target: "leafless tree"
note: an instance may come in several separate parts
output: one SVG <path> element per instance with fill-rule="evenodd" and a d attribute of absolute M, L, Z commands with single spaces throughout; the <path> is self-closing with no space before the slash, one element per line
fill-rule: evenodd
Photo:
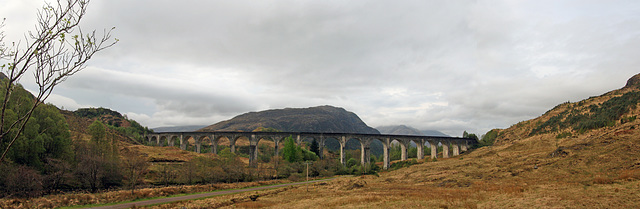
<path fill-rule="evenodd" d="M 144 157 L 141 157 L 140 154 L 134 153 L 134 151 L 128 151 L 124 152 L 122 162 L 126 179 L 132 195 L 133 195 L 137 185 L 139 184 L 148 170 L 149 164 Z"/>
<path fill-rule="evenodd" d="M 170 185 L 169 184 L 174 182 L 178 176 L 178 171 L 170 165 L 166 164 L 162 164 L 164 165 L 160 165 L 158 174 L 160 178 L 161 183 L 162 183 L 166 186 Z"/>
<path fill-rule="evenodd" d="M 0 157 L 0 164 L 4 161 L 6 154 L 22 132 L 36 107 L 49 97 L 55 86 L 86 67 L 86 63 L 96 53 L 114 45 L 119 40 L 111 38 L 111 33 L 114 28 L 103 31 L 102 35 L 97 35 L 95 30 L 88 33 L 83 32 L 79 26 L 80 21 L 86 13 L 89 0 L 57 0 L 55 4 L 47 3 L 38 11 L 35 31 L 30 31 L 25 35 L 23 40 L 8 45 L 4 43 L 5 36 L 3 31 L 4 21 L 0 24 L 0 68 L 7 78 L 1 84 L 0 91 L 3 95 L 0 111 L 0 144 L 7 144 Z M 34 104 L 18 104 L 30 107 L 28 111 L 22 113 L 15 119 L 8 121 L 7 110 L 11 94 L 18 81 L 28 72 L 32 72 L 38 87 Z"/>

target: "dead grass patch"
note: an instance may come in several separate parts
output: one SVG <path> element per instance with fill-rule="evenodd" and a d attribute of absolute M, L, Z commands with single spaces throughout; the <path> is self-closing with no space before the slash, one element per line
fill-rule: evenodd
<path fill-rule="evenodd" d="M 242 208 L 263 208 L 275 205 L 276 203 L 272 201 L 249 201 L 247 202 L 242 202 L 235 205 L 236 206 Z"/>
<path fill-rule="evenodd" d="M 625 169 L 626 170 L 621 170 L 617 178 L 615 179 L 620 180 L 640 180 L 640 169 L 635 169 L 631 170 Z"/>
<path fill-rule="evenodd" d="M 156 188 L 147 188 L 135 190 L 133 196 L 129 190 L 122 190 L 91 194 L 87 193 L 62 194 L 58 195 L 51 195 L 37 198 L 27 199 L 0 199 L 0 208 L 51 208 L 77 205 L 100 204 L 127 201 L 155 197 L 160 197 L 181 194 L 202 192 L 226 189 L 231 189 L 251 187 L 273 184 L 287 183 L 290 181 L 282 180 L 273 180 L 271 181 L 249 182 L 211 184 L 203 185 L 175 186 Z"/>

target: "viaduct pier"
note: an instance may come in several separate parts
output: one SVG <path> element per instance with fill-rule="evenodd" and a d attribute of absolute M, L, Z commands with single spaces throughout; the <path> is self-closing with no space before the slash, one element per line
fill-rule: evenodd
<path fill-rule="evenodd" d="M 200 153 L 203 142 L 211 142 L 211 152 L 217 154 L 218 150 L 218 142 L 225 137 L 230 143 L 230 151 L 235 153 L 236 141 L 241 138 L 246 138 L 249 142 L 249 162 L 251 166 L 257 161 L 258 155 L 258 143 L 262 140 L 266 140 L 274 142 L 275 146 L 275 155 L 278 155 L 279 149 L 285 138 L 292 136 L 299 146 L 306 139 L 315 139 L 319 145 L 319 156 L 322 160 L 325 143 L 328 139 L 334 139 L 338 141 L 340 145 L 340 160 L 343 165 L 345 164 L 345 153 L 344 151 L 347 141 L 354 139 L 360 143 L 361 151 L 361 164 L 366 166 L 370 161 L 370 147 L 373 140 L 379 140 L 383 145 L 383 168 L 388 169 L 390 165 L 390 149 L 392 141 L 397 141 L 401 147 L 401 160 L 407 160 L 408 156 L 407 151 L 411 142 L 421 146 L 417 146 L 417 159 L 424 159 L 425 155 L 424 150 L 424 145 L 428 142 L 430 146 L 430 158 L 437 158 L 437 147 L 439 143 L 443 146 L 442 158 L 447 158 L 451 156 L 456 156 L 469 149 L 471 145 L 478 143 L 475 139 L 455 137 L 429 136 L 399 135 L 371 134 L 337 133 L 293 132 L 234 132 L 216 131 L 212 132 L 161 132 L 148 134 L 144 137 L 147 141 L 158 146 L 162 146 L 166 143 L 172 145 L 179 140 L 181 150 L 186 150 L 189 138 L 195 140 L 195 152 Z M 449 147 L 451 147 L 451 154 Z"/>

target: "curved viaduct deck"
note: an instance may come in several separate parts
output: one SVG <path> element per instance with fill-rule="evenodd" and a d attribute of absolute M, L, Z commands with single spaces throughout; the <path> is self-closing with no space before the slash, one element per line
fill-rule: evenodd
<path fill-rule="evenodd" d="M 235 152 L 235 143 L 240 138 L 245 138 L 249 140 L 250 146 L 249 161 L 251 165 L 256 161 L 258 154 L 258 143 L 261 139 L 275 142 L 275 154 L 278 155 L 278 149 L 283 140 L 287 137 L 292 136 L 299 145 L 305 139 L 309 138 L 317 140 L 319 144 L 320 158 L 323 158 L 323 151 L 326 140 L 332 138 L 337 140 L 340 144 L 340 162 L 345 165 L 345 159 L 344 148 L 348 140 L 355 139 L 360 142 L 361 148 L 361 164 L 369 164 L 370 154 L 370 145 L 373 140 L 378 140 L 382 142 L 383 146 L 384 169 L 389 168 L 390 163 L 389 150 L 392 141 L 398 141 L 401 146 L 401 160 L 407 160 L 407 149 L 411 142 L 423 145 L 428 142 L 431 148 L 431 158 L 437 158 L 437 146 L 440 142 L 443 147 L 442 158 L 449 158 L 449 147 L 452 147 L 452 155 L 455 156 L 465 151 L 473 144 L 478 143 L 475 139 L 455 137 L 429 136 L 399 135 L 373 134 L 335 133 L 303 132 L 234 132 L 216 131 L 214 132 L 161 132 L 148 134 L 144 137 L 150 142 L 162 147 L 166 141 L 169 144 L 174 144 L 175 140 L 179 140 L 181 149 L 186 150 L 187 146 L 187 140 L 192 137 L 195 142 L 195 152 L 200 152 L 202 142 L 208 139 L 211 143 L 211 153 L 217 153 L 218 142 L 222 138 L 229 139 L 231 152 Z M 418 159 L 424 159 L 424 154 L 423 146 L 417 146 L 417 151 Z"/>

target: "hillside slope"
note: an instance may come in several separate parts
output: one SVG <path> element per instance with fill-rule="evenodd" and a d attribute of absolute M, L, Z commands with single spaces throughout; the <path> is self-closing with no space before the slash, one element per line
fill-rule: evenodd
<path fill-rule="evenodd" d="M 118 142 L 120 151 L 131 151 L 141 157 L 146 159 L 150 162 L 182 162 L 187 161 L 199 155 L 195 152 L 185 151 L 177 147 L 169 147 L 149 146 L 143 145 L 140 136 L 144 130 L 149 131 L 148 128 L 142 126 L 135 121 L 126 118 L 116 111 L 104 108 L 84 108 L 74 111 L 59 110 L 64 116 L 68 125 L 72 140 L 89 140 L 88 128 L 94 120 L 99 120 L 107 125 L 106 129 L 112 139 Z"/>
<path fill-rule="evenodd" d="M 609 133 L 612 131 L 621 131 L 625 129 L 632 130 L 636 128 L 636 119 L 640 113 L 640 108 L 637 106 L 640 101 L 640 73 L 630 79 L 624 88 L 606 93 L 600 96 L 595 96 L 578 102 L 572 103 L 568 102 L 558 105 L 541 116 L 537 118 L 521 122 L 507 129 L 500 131 L 495 144 L 505 144 L 534 137 L 553 138 L 558 139 L 559 143 L 575 141 L 577 139 L 593 137 L 601 137 L 612 134 L 617 135 L 621 133 Z"/>

